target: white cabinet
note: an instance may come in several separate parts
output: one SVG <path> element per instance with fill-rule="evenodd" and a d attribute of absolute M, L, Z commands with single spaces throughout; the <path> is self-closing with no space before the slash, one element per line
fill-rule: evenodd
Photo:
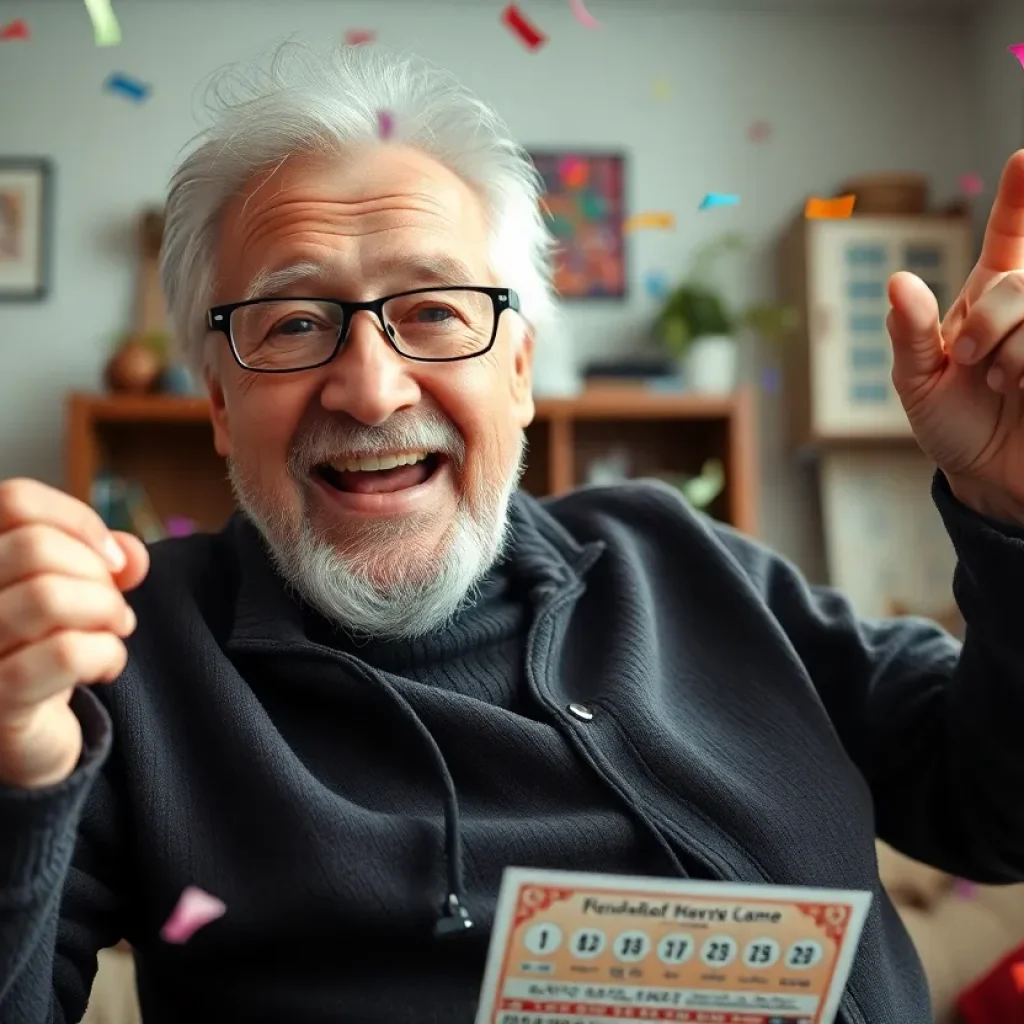
<path fill-rule="evenodd" d="M 864 217 L 837 220 L 801 220 L 790 233 L 783 248 L 783 290 L 786 300 L 801 309 L 801 335 L 788 352 L 786 383 L 792 439 L 798 444 L 843 440 L 911 437 L 909 426 L 891 381 L 892 353 L 885 322 L 888 313 L 887 280 L 894 272 L 907 269 L 923 279 L 936 295 L 942 316 L 959 291 L 973 263 L 971 226 L 967 220 L 935 217 Z"/>

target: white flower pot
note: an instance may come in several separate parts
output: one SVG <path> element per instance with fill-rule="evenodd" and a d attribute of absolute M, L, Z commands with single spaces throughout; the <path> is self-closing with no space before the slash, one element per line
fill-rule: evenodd
<path fill-rule="evenodd" d="M 738 345 L 735 338 L 725 335 L 708 335 L 691 342 L 682 360 L 682 368 L 686 387 L 692 391 L 716 394 L 732 392 L 736 388 L 738 373 Z"/>

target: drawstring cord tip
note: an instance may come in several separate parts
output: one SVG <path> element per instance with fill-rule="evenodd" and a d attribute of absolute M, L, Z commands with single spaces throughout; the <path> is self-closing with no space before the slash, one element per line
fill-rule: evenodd
<path fill-rule="evenodd" d="M 446 938 L 453 935 L 467 932 L 473 928 L 474 924 L 466 908 L 462 906 L 458 896 L 453 893 L 448 895 L 442 910 L 442 915 L 435 923 L 433 931 L 436 938 Z"/>

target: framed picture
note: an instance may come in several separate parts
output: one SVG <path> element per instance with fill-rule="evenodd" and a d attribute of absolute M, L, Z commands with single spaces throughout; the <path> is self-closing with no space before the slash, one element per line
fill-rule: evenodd
<path fill-rule="evenodd" d="M 620 153 L 592 153 L 568 150 L 557 152 L 531 151 L 530 155 L 545 184 L 544 207 L 558 244 L 555 269 L 555 287 L 563 299 L 625 299 L 627 292 L 627 280 L 624 230 L 625 218 L 625 157 Z"/>
<path fill-rule="evenodd" d="M 41 158 L 0 158 L 0 301 L 38 301 L 45 297 L 49 289 L 52 200 L 52 168 L 50 162 Z"/>

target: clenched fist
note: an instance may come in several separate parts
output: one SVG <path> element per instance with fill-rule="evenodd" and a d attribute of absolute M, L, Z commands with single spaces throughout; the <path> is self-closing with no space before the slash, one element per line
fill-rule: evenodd
<path fill-rule="evenodd" d="M 150 565 L 145 546 L 132 535 L 110 532 L 94 510 L 66 494 L 30 479 L 0 481 L 0 784 L 33 789 L 58 783 L 74 771 L 82 750 L 82 730 L 68 703 L 76 685 L 113 681 L 124 668 L 127 656 L 124 640 L 135 629 L 135 618 L 122 593 L 143 581 Z"/>

